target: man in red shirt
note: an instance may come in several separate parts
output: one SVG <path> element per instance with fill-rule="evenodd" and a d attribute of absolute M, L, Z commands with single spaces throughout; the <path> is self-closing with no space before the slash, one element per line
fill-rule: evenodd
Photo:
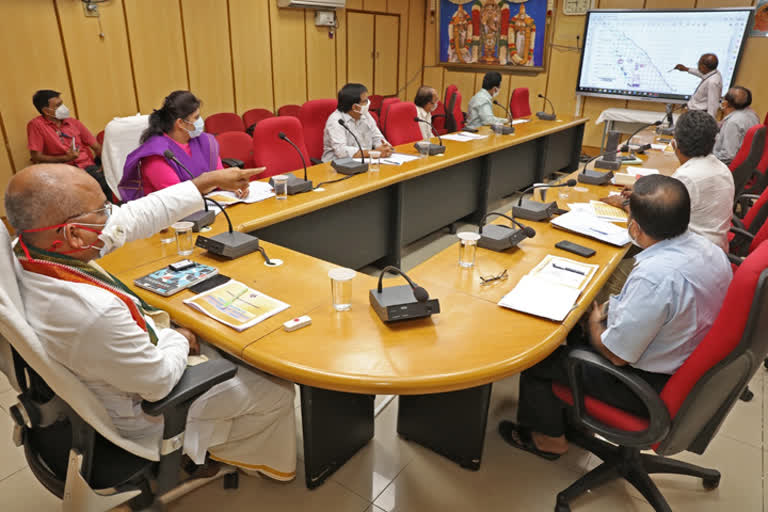
<path fill-rule="evenodd" d="M 67 163 L 85 170 L 99 182 L 108 198 L 112 196 L 107 185 L 100 167 L 94 160 L 101 154 L 101 146 L 89 130 L 78 120 L 70 117 L 70 112 L 61 98 L 61 93 L 51 90 L 38 90 L 33 97 L 33 104 L 41 115 L 31 120 L 27 125 L 28 145 L 33 163 Z"/>

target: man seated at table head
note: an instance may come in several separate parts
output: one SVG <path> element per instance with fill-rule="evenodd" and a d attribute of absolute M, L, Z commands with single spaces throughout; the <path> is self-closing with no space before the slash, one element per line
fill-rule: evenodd
<path fill-rule="evenodd" d="M 101 154 L 101 146 L 85 125 L 71 116 L 69 108 L 65 105 L 60 92 L 52 90 L 39 90 L 32 96 L 33 106 L 41 114 L 27 123 L 28 147 L 32 163 L 67 163 L 86 171 L 99 181 L 101 187 L 105 194 L 109 190 L 103 177 L 103 172 L 94 160 Z"/>
<path fill-rule="evenodd" d="M 433 135 L 433 131 L 428 123 L 432 123 L 432 112 L 436 109 L 439 102 L 437 91 L 433 88 L 429 86 L 423 85 L 418 90 L 414 100 L 416 106 L 418 118 L 427 123 L 419 123 L 423 139 L 430 139 Z"/>
<path fill-rule="evenodd" d="M 496 117 L 493 113 L 493 101 L 499 95 L 502 79 L 501 74 L 497 72 L 487 72 L 484 77 L 481 90 L 476 93 L 469 101 L 466 126 L 470 128 L 475 129 L 485 125 L 503 124 L 508 122 L 507 118 Z"/>
<path fill-rule="evenodd" d="M 689 73 L 701 79 L 687 103 L 688 110 L 696 110 L 705 111 L 714 118 L 719 107 L 723 86 L 721 73 L 717 69 L 719 62 L 717 56 L 712 53 L 706 53 L 701 56 L 697 64 L 696 68 L 690 68 L 682 64 L 676 64 L 675 69 Z"/>
<path fill-rule="evenodd" d="M 95 180 L 70 165 L 44 164 L 28 167 L 13 176 L 6 191 L 5 204 L 8 220 L 20 238 L 14 249 L 23 269 L 19 282 L 28 320 L 49 355 L 74 373 L 102 401 L 116 428 L 124 437 L 162 440 L 162 420 L 143 414 L 141 400 L 157 401 L 165 397 L 179 381 L 186 367 L 188 355 L 201 352 L 209 358 L 222 357 L 208 345 L 200 346 L 192 330 L 171 327 L 167 313 L 149 307 L 132 290 L 102 269 L 93 261 L 130 241 L 145 238 L 201 208 L 201 194 L 219 188 L 233 191 L 246 186 L 253 170 L 226 169 L 210 172 L 118 207 L 108 203 Z M 235 378 L 215 386 L 192 404 L 187 422 L 184 451 L 196 464 L 204 464 L 207 451 L 213 458 L 284 481 L 295 476 L 295 443 L 293 385 L 241 366 Z"/>
<path fill-rule="evenodd" d="M 361 157 L 358 141 L 362 147 L 363 155 L 367 157 L 371 150 L 379 151 L 382 157 L 391 156 L 393 148 L 382 134 L 369 112 L 370 101 L 368 91 L 364 85 L 356 83 L 347 83 L 338 93 L 337 109 L 329 117 L 324 128 L 322 161 L 327 162 L 337 159 L 351 157 L 357 158 Z M 344 126 L 340 125 L 339 120 L 344 122 Z"/>
<path fill-rule="evenodd" d="M 587 348 L 603 356 L 615 365 L 643 379 L 658 392 L 703 339 L 719 312 L 732 276 L 731 267 L 724 252 L 707 239 L 687 229 L 691 212 L 689 191 L 678 179 L 661 175 L 651 175 L 638 179 L 631 197 L 628 229 L 633 242 L 644 250 L 636 256 L 637 262 L 618 296 L 613 296 L 604 304 L 594 303 L 584 318 L 584 329 L 578 326 L 569 334 L 567 346 L 562 346 L 546 359 L 521 374 L 518 422 L 502 421 L 499 426 L 500 433 L 509 444 L 551 460 L 556 459 L 568 449 L 565 433 L 564 407 L 550 388 L 553 381 L 567 384 L 565 362 L 569 351 L 575 348 Z M 581 381 L 585 387 L 585 393 L 614 406 L 641 416 L 646 414 L 645 407 L 639 399 L 616 379 L 600 371 L 586 366 Z"/>
<path fill-rule="evenodd" d="M 729 89 L 720 106 L 724 116 L 720 124 L 719 132 L 716 138 L 713 154 L 725 164 L 730 164 L 738 152 L 748 129 L 755 125 L 761 124 L 757 114 L 749 108 L 752 102 L 752 95 L 750 90 L 741 86 L 735 86 Z"/>
<path fill-rule="evenodd" d="M 691 208 L 690 219 L 690 230 L 706 237 L 726 252 L 728 251 L 728 234 L 730 227 L 735 188 L 732 174 L 728 167 L 716 158 L 713 152 L 718 131 L 717 123 L 712 116 L 702 111 L 689 111 L 680 116 L 676 124 L 673 144 L 680 166 L 673 175 L 683 183 L 689 192 Z M 626 198 L 632 194 L 632 187 L 626 187 L 622 196 L 613 196 L 603 200 L 615 206 L 626 205 Z"/>
<path fill-rule="evenodd" d="M 149 117 L 149 125 L 140 138 L 140 146 L 127 156 L 119 186 L 121 198 L 127 201 L 136 199 L 212 170 L 222 169 L 223 165 L 219 153 L 219 146 L 214 136 L 204 132 L 204 122 L 201 112 L 202 101 L 189 91 L 179 90 L 171 93 L 164 100 L 161 108 L 152 112 Z M 186 169 L 164 155 L 169 149 Z M 241 197 L 246 197 L 249 190 L 246 186 L 243 190 L 235 192 Z"/>

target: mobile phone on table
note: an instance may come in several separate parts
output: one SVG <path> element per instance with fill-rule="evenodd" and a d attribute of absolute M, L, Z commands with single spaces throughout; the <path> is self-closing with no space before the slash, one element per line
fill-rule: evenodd
<path fill-rule="evenodd" d="M 555 247 L 581 256 L 587 258 L 588 258 L 594 255 L 596 251 L 593 249 L 565 240 L 555 243 Z"/>

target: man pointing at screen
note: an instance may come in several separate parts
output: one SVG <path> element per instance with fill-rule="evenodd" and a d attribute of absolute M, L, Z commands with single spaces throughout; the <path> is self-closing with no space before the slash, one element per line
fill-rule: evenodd
<path fill-rule="evenodd" d="M 719 106 L 723 88 L 722 77 L 720 73 L 717 69 L 718 65 L 718 59 L 716 54 L 708 53 L 701 56 L 698 62 L 697 69 L 689 68 L 682 64 L 677 64 L 674 68 L 680 71 L 684 71 L 699 77 L 701 81 L 691 96 L 687 104 L 689 110 L 700 110 L 707 111 L 711 116 L 715 117 Z"/>

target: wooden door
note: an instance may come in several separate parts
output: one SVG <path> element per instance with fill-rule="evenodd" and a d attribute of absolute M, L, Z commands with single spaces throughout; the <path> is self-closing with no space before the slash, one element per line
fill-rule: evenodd
<path fill-rule="evenodd" d="M 363 84 L 370 89 L 374 81 L 374 15 L 365 13 L 347 11 L 347 82 Z"/>
<path fill-rule="evenodd" d="M 397 95 L 399 52 L 399 16 L 376 14 L 375 19 L 375 47 L 374 70 L 374 93 L 383 96 Z"/>

